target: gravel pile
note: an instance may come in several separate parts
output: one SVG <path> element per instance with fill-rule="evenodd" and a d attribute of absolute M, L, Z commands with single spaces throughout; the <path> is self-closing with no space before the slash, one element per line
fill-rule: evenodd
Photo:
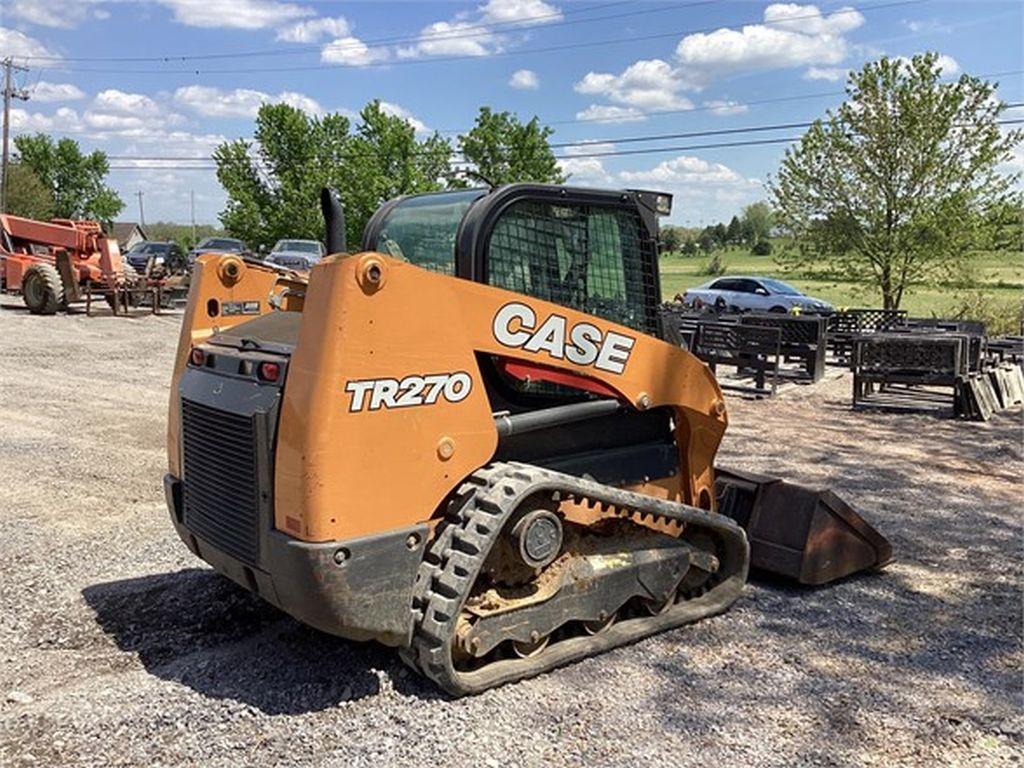
<path fill-rule="evenodd" d="M 334 639 L 304 627 L 212 573 L 179 543 L 168 521 L 162 495 L 165 408 L 178 319 L 173 316 L 135 318 L 31 317 L 10 298 L 1 299 L 0 436 L 0 765 L 393 765 L 840 765 L 1020 765 L 1024 751 L 1022 704 L 1021 411 L 1003 414 L 984 425 L 917 415 L 855 414 L 849 410 L 849 378 L 793 389 L 771 402 L 729 399 L 731 422 L 722 463 L 834 487 L 892 540 L 898 560 L 885 571 L 816 591 L 757 580 L 729 613 L 537 678 L 468 699 L 449 700 L 406 670 L 392 650 Z"/>

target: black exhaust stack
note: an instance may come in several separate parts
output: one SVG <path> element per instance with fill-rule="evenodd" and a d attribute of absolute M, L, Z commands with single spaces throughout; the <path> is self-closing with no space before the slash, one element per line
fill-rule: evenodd
<path fill-rule="evenodd" d="M 331 188 L 325 187 L 321 189 L 320 202 L 326 228 L 326 246 L 328 254 L 346 253 L 346 231 L 345 218 L 342 204 L 336 191 Z"/>

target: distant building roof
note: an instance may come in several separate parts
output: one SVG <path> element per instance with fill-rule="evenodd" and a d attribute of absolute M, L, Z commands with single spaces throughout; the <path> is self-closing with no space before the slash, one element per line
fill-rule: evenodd
<path fill-rule="evenodd" d="M 120 243 L 124 243 L 136 233 L 143 240 L 147 239 L 144 231 L 138 223 L 134 222 L 113 222 L 111 235 Z"/>

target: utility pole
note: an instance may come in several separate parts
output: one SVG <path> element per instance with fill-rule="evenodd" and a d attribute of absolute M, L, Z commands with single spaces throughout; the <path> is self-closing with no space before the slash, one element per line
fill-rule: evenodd
<path fill-rule="evenodd" d="M 145 226 L 145 222 L 143 203 L 143 191 L 139 190 L 140 191 L 135 192 L 139 202 L 139 209 L 140 225 L 144 230 Z"/>
<path fill-rule="evenodd" d="M 2 159 L 0 163 L 0 212 L 6 213 L 9 157 L 10 107 L 12 98 L 27 101 L 29 97 L 26 89 L 13 89 L 12 78 L 13 71 L 28 71 L 27 67 L 14 65 L 12 57 L 6 57 L 2 63 L 4 71 L 3 106 Z"/>
<path fill-rule="evenodd" d="M 196 242 L 196 233 L 195 210 L 195 199 L 194 190 L 190 190 L 190 206 L 191 230 L 191 238 L 194 245 Z"/>

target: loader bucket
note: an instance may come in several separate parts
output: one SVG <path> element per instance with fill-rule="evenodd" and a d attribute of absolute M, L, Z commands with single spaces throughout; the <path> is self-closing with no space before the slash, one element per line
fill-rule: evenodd
<path fill-rule="evenodd" d="M 750 546 L 752 567 L 797 580 L 801 584 L 822 585 L 862 570 L 880 568 L 890 561 L 892 554 L 891 543 L 831 490 L 816 490 L 774 477 L 716 467 L 716 491 L 719 512 L 733 519 L 746 530 Z"/>

